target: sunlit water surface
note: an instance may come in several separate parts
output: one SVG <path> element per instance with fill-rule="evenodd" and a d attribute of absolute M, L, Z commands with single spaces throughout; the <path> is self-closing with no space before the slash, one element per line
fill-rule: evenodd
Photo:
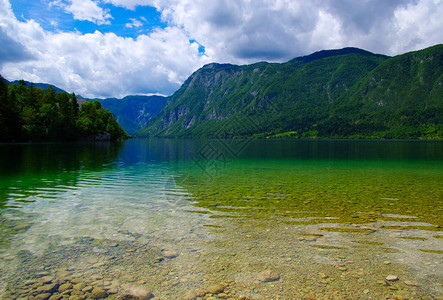
<path fill-rule="evenodd" d="M 442 238 L 443 142 L 394 141 L 200 140 L 131 140 L 122 144 L 70 144 L 0 145 L 0 293 L 3 299 L 85 299 L 101 297 L 120 300 L 136 289 L 149 289 L 156 299 L 206 299 L 211 297 L 239 299 L 432 299 L 443 297 Z"/>

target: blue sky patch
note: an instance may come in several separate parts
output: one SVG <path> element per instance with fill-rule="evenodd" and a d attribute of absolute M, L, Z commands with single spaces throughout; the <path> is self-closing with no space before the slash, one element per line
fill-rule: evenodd
<path fill-rule="evenodd" d="M 142 34 L 148 34 L 159 28 L 167 28 L 167 23 L 163 22 L 161 18 L 161 13 L 156 10 L 156 8 L 148 6 L 138 6 L 133 10 L 115 6 L 111 4 L 106 4 L 98 3 L 102 9 L 112 16 L 112 18 L 107 19 L 109 24 L 97 24 L 91 21 L 74 19 L 74 15 L 66 11 L 61 5 L 51 4 L 53 1 L 43 0 L 32 1 L 24 0 L 11 0 L 12 9 L 18 20 L 24 22 L 32 19 L 41 25 L 44 30 L 52 32 L 65 31 L 63 32 L 77 31 L 83 34 L 95 32 L 97 30 L 104 33 L 112 32 L 119 36 L 135 38 Z"/>

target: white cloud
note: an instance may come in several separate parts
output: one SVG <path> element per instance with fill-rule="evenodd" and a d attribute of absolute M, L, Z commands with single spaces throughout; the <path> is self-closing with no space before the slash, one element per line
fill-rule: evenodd
<path fill-rule="evenodd" d="M 0 25 L 7 34 L 8 39 L 19 41 L 26 46 L 25 50 L 34 60 L 18 61 L 10 60 L 2 65 L 0 73 L 9 80 L 22 79 L 37 82 L 45 82 L 53 84 L 70 92 L 75 92 L 86 97 L 99 97 L 124 96 L 130 94 L 142 94 L 153 93 L 170 94 L 176 90 L 180 85 L 195 69 L 208 62 L 189 41 L 188 36 L 176 27 L 155 31 L 148 35 L 141 35 L 136 39 L 120 37 L 112 33 L 103 34 L 97 31 L 93 33 L 83 35 L 78 32 L 59 32 L 53 33 L 45 31 L 35 21 L 19 22 L 10 12 L 7 0 L 0 0 L 0 11 L 6 8 L 6 12 L 0 13 Z"/>
<path fill-rule="evenodd" d="M 393 22 L 398 42 L 391 44 L 391 52 L 398 53 L 408 50 L 412 50 L 424 48 L 430 45 L 430 43 L 442 43 L 443 41 L 442 33 L 443 23 L 443 1 L 439 0 L 423 0 L 417 3 L 412 3 L 395 11 Z"/>
<path fill-rule="evenodd" d="M 192 71 L 204 63 L 185 35 L 177 29 L 172 28 L 165 31 L 155 32 L 151 36 L 143 35 L 135 39 L 119 37 L 112 33 L 103 34 L 97 31 L 91 34 L 82 35 L 74 33 L 45 34 L 45 39 L 33 45 L 41 54 L 38 61 L 7 65 L 2 70 L 5 74 L 15 78 L 36 79 L 40 82 L 49 82 L 61 87 L 88 97 L 100 96 L 104 97 L 119 96 L 124 96 L 128 94 L 136 94 L 157 93 L 170 94 L 176 90 Z"/>
<path fill-rule="evenodd" d="M 266 60 L 283 61 L 299 55 L 304 55 L 319 50 L 352 46 L 364 48 L 371 51 L 393 55 L 443 42 L 442 20 L 443 0 L 367 0 L 363 1 L 347 0 L 313 0 L 309 1 L 293 0 L 215 0 L 211 1 L 199 0 L 158 0 L 156 4 L 162 12 L 163 20 L 182 28 L 194 39 L 206 47 L 207 52 L 212 54 L 213 60 L 242 63 L 256 61 L 262 59 Z"/>
<path fill-rule="evenodd" d="M 18 51 L 0 51 L 0 73 L 8 79 L 23 79 L 38 82 L 48 82 L 70 91 L 90 97 L 120 96 L 152 93 L 171 94 L 196 69 L 209 62 L 251 63 L 260 60 L 283 61 L 319 50 L 350 46 L 359 47 L 375 52 L 393 55 L 427 47 L 443 41 L 442 22 L 443 0 L 368 0 L 356 2 L 352 0 L 210 0 L 104 0 L 100 1 L 54 0 L 51 4 L 60 6 L 74 14 L 75 18 L 89 20 L 96 23 L 109 22 L 111 14 L 98 6 L 105 2 L 132 9 L 139 5 L 155 6 L 169 26 L 133 39 L 118 36 L 112 33 L 103 34 L 98 31 L 83 35 L 78 32 L 47 32 L 35 21 L 20 22 L 15 18 L 8 0 L 0 0 L 0 43 Z M 144 16 L 139 16 L 126 26 L 137 26 Z M 205 47 L 204 55 L 199 54 L 199 44 Z M 87 12 L 88 4 L 92 9 Z"/>
<path fill-rule="evenodd" d="M 143 26 L 143 23 L 140 21 L 136 19 L 132 18 L 130 18 L 130 20 L 131 22 L 126 24 L 125 26 L 129 28 L 133 28 L 133 27 L 137 28 Z"/>
<path fill-rule="evenodd" d="M 95 23 L 99 25 L 106 24 L 110 24 L 109 20 L 113 18 L 112 17 L 108 10 L 105 10 L 98 5 L 97 2 L 90 0 L 69 0 L 66 2 L 62 0 L 54 0 L 49 4 L 62 7 L 65 11 L 72 14 L 74 19 L 82 21 L 89 21 Z"/>
<path fill-rule="evenodd" d="M 105 3 L 112 3 L 113 5 L 123 7 L 129 9 L 134 10 L 136 6 L 149 6 L 156 7 L 156 0 L 104 0 Z"/>

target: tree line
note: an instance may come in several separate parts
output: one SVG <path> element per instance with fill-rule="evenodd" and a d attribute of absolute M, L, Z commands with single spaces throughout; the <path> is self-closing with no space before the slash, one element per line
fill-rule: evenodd
<path fill-rule="evenodd" d="M 10 85 L 0 74 L 0 141 L 4 142 L 37 141 L 72 141 L 82 139 L 94 139 L 100 134 L 112 140 L 118 140 L 128 138 L 125 132 L 119 125 L 114 116 L 109 110 L 102 108 L 100 101 L 87 101 L 79 106 L 75 93 L 56 92 L 53 86 L 46 88 L 35 87 L 32 83 L 28 87 L 23 80 Z"/>

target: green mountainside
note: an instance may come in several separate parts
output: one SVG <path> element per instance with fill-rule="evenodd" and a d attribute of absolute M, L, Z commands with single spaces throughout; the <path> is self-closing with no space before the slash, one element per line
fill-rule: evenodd
<path fill-rule="evenodd" d="M 322 123 L 322 133 L 326 136 L 334 131 L 340 135 L 349 135 L 354 133 L 377 138 L 385 137 L 390 138 L 443 138 L 443 45 L 438 45 L 426 49 L 394 57 L 384 62 L 366 76 L 345 95 L 338 102 L 331 112 L 331 116 Z M 334 127 L 337 122 L 347 125 L 333 130 L 327 127 Z"/>
<path fill-rule="evenodd" d="M 356 48 L 322 51 L 281 64 L 263 62 L 244 66 L 224 64 L 210 64 L 203 67 L 190 76 L 176 93 L 169 97 L 166 107 L 147 123 L 146 127 L 137 132 L 138 136 L 147 137 L 255 138 L 277 137 L 392 138 L 441 138 L 443 134 L 442 115 L 443 98 L 442 87 L 443 80 L 442 64 L 443 44 L 426 49 L 394 57 L 378 55 Z"/>
<path fill-rule="evenodd" d="M 108 109 L 112 113 L 113 113 L 121 127 L 129 134 L 133 134 L 138 130 L 145 126 L 148 120 L 152 118 L 160 112 L 166 106 L 167 97 L 157 96 L 128 96 L 121 99 L 112 98 L 102 99 L 98 99 L 104 108 Z"/>

